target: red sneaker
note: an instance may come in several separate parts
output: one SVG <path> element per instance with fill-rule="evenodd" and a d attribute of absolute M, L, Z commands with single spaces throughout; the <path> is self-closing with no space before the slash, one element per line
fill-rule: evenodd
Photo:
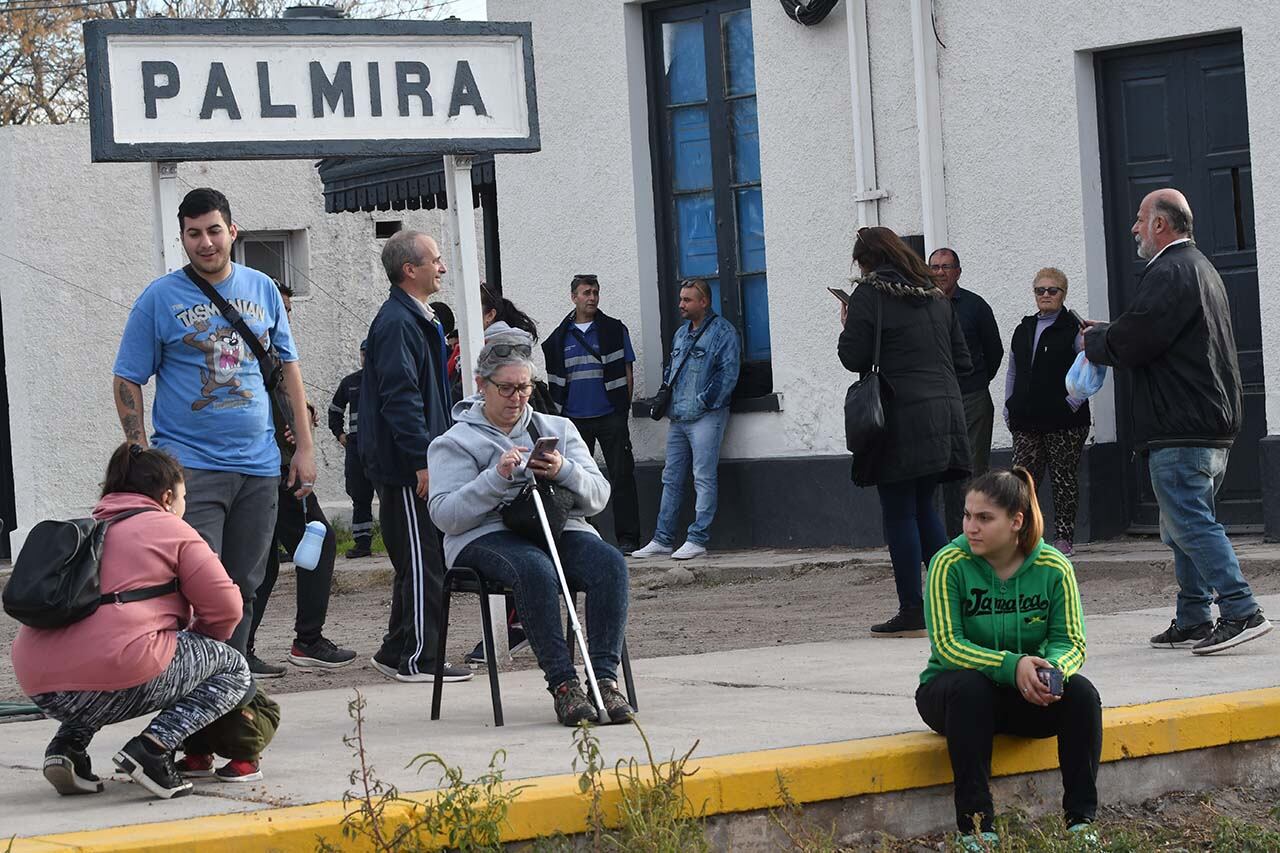
<path fill-rule="evenodd" d="M 241 783 L 261 780 L 263 775 L 259 768 L 259 762 L 241 760 L 231 760 L 224 766 L 216 771 L 217 778 L 223 782 Z"/>
<path fill-rule="evenodd" d="M 181 776 L 193 778 L 209 777 L 214 775 L 213 765 L 214 761 L 214 756 L 210 754 L 187 754 L 175 764 Z"/>

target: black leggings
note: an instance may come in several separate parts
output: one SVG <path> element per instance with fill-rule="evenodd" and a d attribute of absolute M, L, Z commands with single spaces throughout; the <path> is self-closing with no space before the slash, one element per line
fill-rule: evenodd
<path fill-rule="evenodd" d="M 1062 699 L 1044 708 L 1025 701 L 1015 687 L 1000 685 L 976 670 L 945 671 L 919 687 L 916 693 L 917 708 L 926 725 L 946 737 L 955 783 L 956 826 L 965 834 L 974 831 L 974 815 L 979 817 L 982 831 L 993 830 L 993 805 L 989 785 L 993 735 L 1008 734 L 1031 738 L 1058 737 L 1058 753 L 1064 788 L 1063 807 L 1067 824 L 1093 821 L 1097 806 L 1096 782 L 1102 742 L 1101 702 L 1095 687 L 1079 673 L 1067 679 Z"/>

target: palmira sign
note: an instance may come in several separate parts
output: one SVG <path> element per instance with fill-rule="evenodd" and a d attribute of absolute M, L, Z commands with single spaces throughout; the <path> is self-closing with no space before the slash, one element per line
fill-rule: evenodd
<path fill-rule="evenodd" d="M 148 19 L 118 22 L 94 21 L 84 25 L 94 161 L 229 159 L 537 151 L 539 144 L 530 26 L 526 23 L 425 22 L 282 19 L 203 21 Z"/>

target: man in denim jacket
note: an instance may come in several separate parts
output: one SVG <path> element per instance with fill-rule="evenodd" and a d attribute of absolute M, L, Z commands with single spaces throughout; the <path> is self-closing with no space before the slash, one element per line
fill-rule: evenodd
<path fill-rule="evenodd" d="M 741 347 L 736 327 L 710 309 L 711 291 L 705 280 L 692 279 L 682 282 L 678 309 L 686 322 L 677 330 L 664 380 L 672 385 L 665 465 L 662 476 L 663 490 L 653 541 L 631 555 L 638 558 L 671 554 L 674 559 L 689 559 L 705 554 L 710 528 L 717 506 L 717 469 L 721 444 L 728 419 L 730 399 L 739 375 Z M 694 523 L 689 527 L 685 543 L 672 554 L 677 516 L 682 502 L 685 481 L 692 464 L 696 500 Z"/>

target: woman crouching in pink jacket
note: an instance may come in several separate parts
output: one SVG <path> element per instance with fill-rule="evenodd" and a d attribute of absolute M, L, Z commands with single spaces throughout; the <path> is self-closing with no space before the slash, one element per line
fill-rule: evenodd
<path fill-rule="evenodd" d="M 94 518 L 103 521 L 131 509 L 148 509 L 109 526 L 100 558 L 100 585 L 104 594 L 161 585 L 177 579 L 179 590 L 159 597 L 102 606 L 84 620 L 53 630 L 21 626 L 12 647 L 12 664 L 22 690 L 45 715 L 62 723 L 46 750 L 43 773 L 60 794 L 101 793 L 104 785 L 92 771 L 87 748 L 96 731 L 107 725 L 160 711 L 139 736 L 133 738 L 113 757 L 117 767 L 155 795 L 165 799 L 190 793 L 192 784 L 181 778 L 173 762 L 173 751 L 190 735 L 239 705 L 250 689 L 250 673 L 242 655 L 224 643 L 243 616 L 242 595 L 209 545 L 181 518 L 186 506 L 182 467 L 166 453 L 125 444 L 113 453 Z"/>

